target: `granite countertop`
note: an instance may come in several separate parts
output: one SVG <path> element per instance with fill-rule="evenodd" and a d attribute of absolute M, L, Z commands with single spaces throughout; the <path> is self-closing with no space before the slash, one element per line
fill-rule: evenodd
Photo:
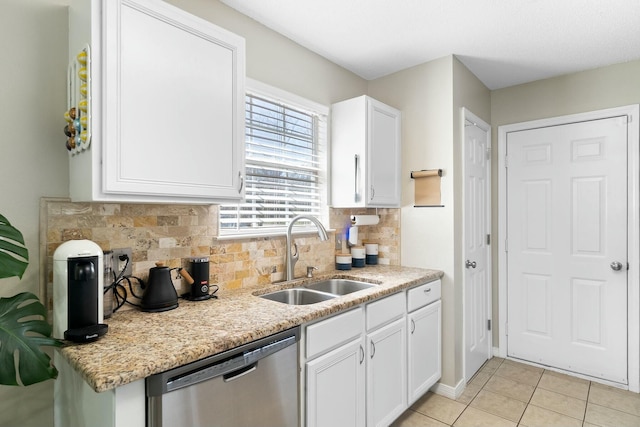
<path fill-rule="evenodd" d="M 157 313 L 150 313 L 133 310 L 118 312 L 104 322 L 109 325 L 108 333 L 96 342 L 85 344 L 71 344 L 60 349 L 61 354 L 82 376 L 96 392 L 102 392 L 200 359 L 320 318 L 404 289 L 442 277 L 443 272 L 435 270 L 387 266 L 368 266 L 364 268 L 318 275 L 312 279 L 299 279 L 263 287 L 221 292 L 218 299 L 194 302 L 180 299 L 178 309 Z M 327 278 L 347 278 L 380 284 L 374 287 L 315 304 L 294 306 L 255 297 L 261 294 L 284 288 L 288 288 Z"/>

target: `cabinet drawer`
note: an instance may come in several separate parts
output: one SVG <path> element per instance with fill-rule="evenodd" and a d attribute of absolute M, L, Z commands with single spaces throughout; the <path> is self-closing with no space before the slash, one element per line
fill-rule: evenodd
<path fill-rule="evenodd" d="M 405 304 L 404 293 L 400 292 L 378 301 L 368 304 L 366 308 L 366 323 L 367 331 L 371 330 L 390 322 L 391 321 L 401 317 L 405 314 Z"/>
<path fill-rule="evenodd" d="M 328 351 L 361 335 L 362 331 L 363 309 L 359 307 L 350 311 L 330 318 L 311 325 L 306 328 L 306 357 L 310 359 L 321 353 Z"/>
<path fill-rule="evenodd" d="M 407 291 L 407 311 L 410 312 L 426 305 L 441 298 L 441 280 L 437 280 L 416 287 Z"/>

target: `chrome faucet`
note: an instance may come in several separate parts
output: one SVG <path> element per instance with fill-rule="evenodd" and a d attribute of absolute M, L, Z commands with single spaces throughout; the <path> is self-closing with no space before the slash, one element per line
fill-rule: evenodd
<path fill-rule="evenodd" d="M 299 254 L 297 246 L 293 241 L 292 234 L 292 228 L 295 222 L 305 219 L 314 223 L 318 231 L 318 235 L 321 241 L 326 241 L 328 238 L 326 230 L 317 218 L 306 215 L 298 215 L 292 219 L 287 228 L 286 241 L 285 265 L 286 271 L 286 276 L 285 280 L 289 281 L 294 279 L 294 267 L 299 258 Z M 292 254 L 291 250 L 293 246 L 295 252 Z"/>

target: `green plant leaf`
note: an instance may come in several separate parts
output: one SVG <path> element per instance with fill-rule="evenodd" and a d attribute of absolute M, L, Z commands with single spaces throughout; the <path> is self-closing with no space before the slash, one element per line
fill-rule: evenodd
<path fill-rule="evenodd" d="M 25 271 L 28 265 L 28 251 L 26 247 L 22 233 L 10 224 L 4 216 L 0 214 L 0 278 L 17 277 L 21 278 Z"/>
<path fill-rule="evenodd" d="M 33 293 L 24 292 L 9 298 L 0 298 L 0 384 L 7 385 L 19 385 L 16 373 L 18 373 L 21 383 L 26 386 L 57 377 L 58 371 L 52 366 L 50 357 L 41 350 L 40 346 L 53 346 L 58 347 L 62 345 L 61 341 L 50 337 L 53 328 L 46 320 L 46 309 Z M 14 358 L 17 352 L 17 363 Z"/>

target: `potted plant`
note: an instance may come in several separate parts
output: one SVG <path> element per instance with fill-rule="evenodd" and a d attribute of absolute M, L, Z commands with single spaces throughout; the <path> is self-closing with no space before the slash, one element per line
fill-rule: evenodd
<path fill-rule="evenodd" d="M 26 386 L 57 377 L 58 371 L 51 363 L 51 358 L 40 348 L 44 346 L 60 347 L 63 342 L 51 337 L 52 329 L 46 318 L 47 311 L 36 295 L 28 292 L 22 292 L 12 297 L 6 298 L 0 298 L 0 385 L 22 385 Z M 0 279 L 12 277 L 22 277 L 28 265 L 28 251 L 25 245 L 22 233 L 10 224 L 6 218 L 0 214 Z"/>

